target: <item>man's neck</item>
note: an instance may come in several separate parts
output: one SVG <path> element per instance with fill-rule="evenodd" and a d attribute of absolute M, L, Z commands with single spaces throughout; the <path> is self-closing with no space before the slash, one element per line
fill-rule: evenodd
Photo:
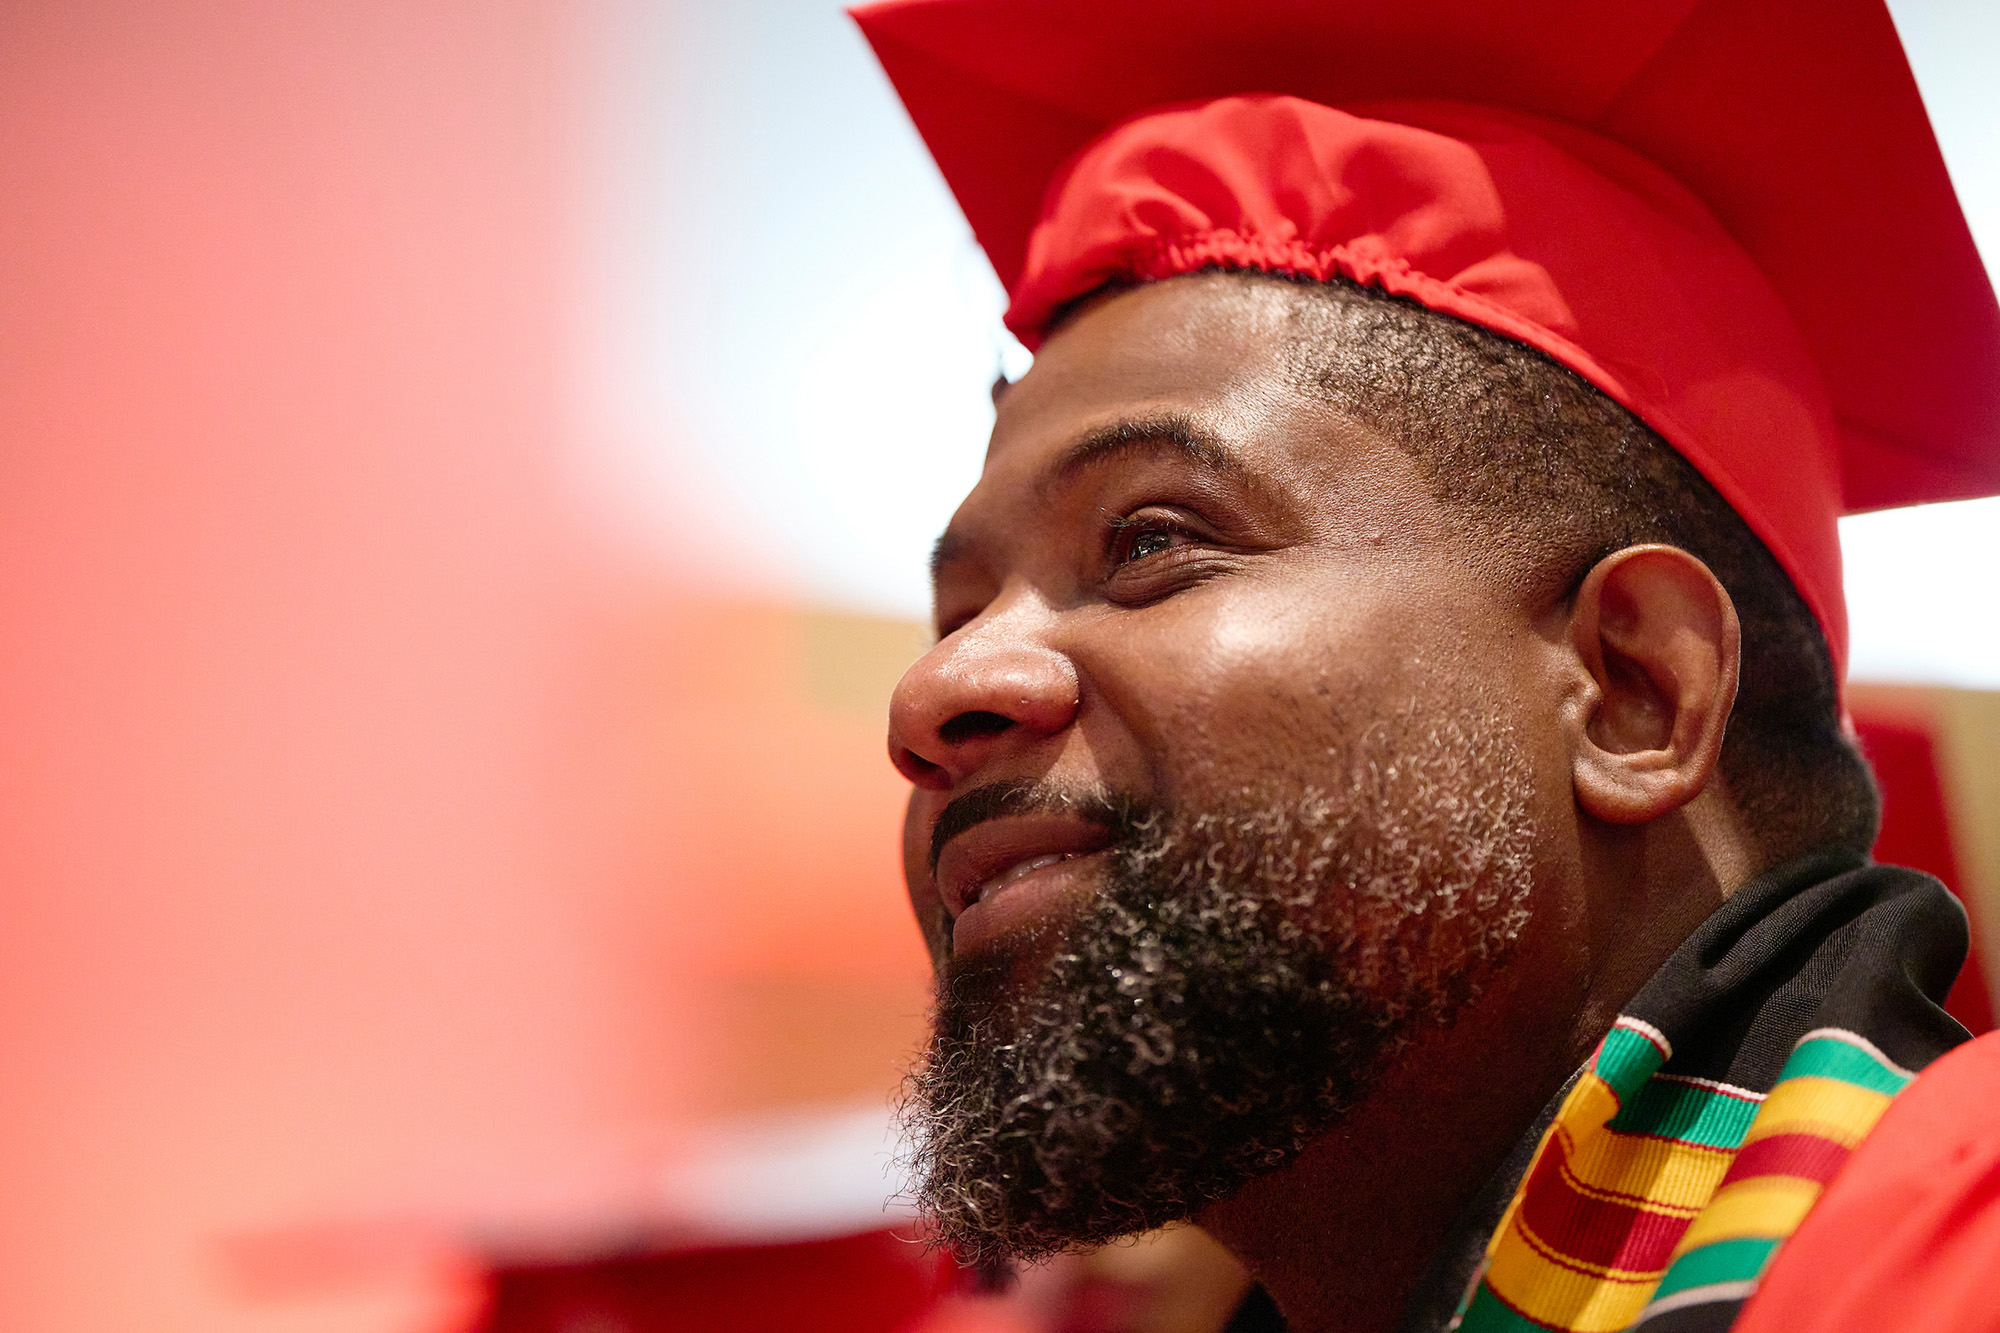
<path fill-rule="evenodd" d="M 1294 1333 L 1394 1333 L 1415 1288 L 1454 1224 L 1603 1034 L 1598 1015 L 1584 995 L 1522 994 L 1536 979 L 1564 974 L 1519 959 L 1508 969 L 1513 995 L 1497 986 L 1465 1011 L 1449 1030 L 1422 1033 L 1385 1072 L 1364 1102 L 1292 1162 L 1203 1211 L 1196 1220 L 1237 1254 L 1278 1303 Z M 1523 1030 L 1523 1010 L 1546 1016 L 1537 1032 Z"/>
<path fill-rule="evenodd" d="M 1493 1176 L 1551 1098 L 1590 1055 L 1625 1003 L 1740 879 L 1718 879 L 1714 850 L 1678 819 L 1662 830 L 1606 830 L 1583 872 L 1592 889 L 1581 919 L 1541 922 L 1480 996 L 1448 1028 L 1419 1031 L 1375 1083 L 1365 1101 L 1291 1163 L 1204 1210 L 1196 1219 L 1239 1257 L 1277 1301 L 1294 1333 L 1393 1333 L 1420 1279 L 1469 1202 Z"/>

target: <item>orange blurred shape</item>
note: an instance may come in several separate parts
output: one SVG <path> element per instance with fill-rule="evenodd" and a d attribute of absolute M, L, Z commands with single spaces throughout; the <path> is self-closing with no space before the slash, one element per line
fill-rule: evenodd
<path fill-rule="evenodd" d="M 1873 852 L 1877 860 L 1919 869 L 1940 879 L 1965 905 L 1971 924 L 1972 950 L 1945 1004 L 1948 1011 L 1976 1035 L 1993 1028 L 1993 1015 L 1981 927 L 1984 908 L 1960 865 L 1953 816 L 1965 821 L 1977 815 L 1970 809 L 1954 810 L 1940 766 L 1937 741 L 1938 718 L 1926 691 L 1858 687 L 1853 698 L 1854 724 L 1883 794 L 1883 824 Z"/>

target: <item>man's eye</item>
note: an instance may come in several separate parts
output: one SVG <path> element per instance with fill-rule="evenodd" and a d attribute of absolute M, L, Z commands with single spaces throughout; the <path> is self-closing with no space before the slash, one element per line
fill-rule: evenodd
<path fill-rule="evenodd" d="M 1153 528 L 1136 533 L 1130 540 L 1126 554 L 1126 562 L 1165 552 L 1172 547 L 1172 534 L 1165 529 Z"/>
<path fill-rule="evenodd" d="M 1124 566 L 1145 558 L 1165 553 L 1183 544 L 1190 535 L 1187 529 L 1167 518 L 1147 515 L 1115 521 L 1116 539 L 1113 551 L 1115 566 Z"/>

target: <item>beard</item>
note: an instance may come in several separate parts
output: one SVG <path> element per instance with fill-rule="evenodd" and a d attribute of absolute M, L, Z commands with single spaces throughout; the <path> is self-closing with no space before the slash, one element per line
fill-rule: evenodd
<path fill-rule="evenodd" d="M 1341 756 L 1339 789 L 1268 784 L 1197 809 L 1023 783 L 968 794 L 994 814 L 1059 809 L 1101 821 L 1112 835 L 1103 890 L 1064 929 L 1052 959 L 1026 993 L 1014 993 L 1007 964 L 943 960 L 932 1041 L 910 1079 L 902 1110 L 912 1191 L 936 1239 L 973 1265 L 1038 1259 L 1175 1222 L 1290 1161 L 1360 1101 L 1383 1068 L 1421 1029 L 1448 1027 L 1508 952 L 1528 922 L 1533 850 L 1530 767 L 1492 720 L 1467 718 L 1375 729 Z"/>

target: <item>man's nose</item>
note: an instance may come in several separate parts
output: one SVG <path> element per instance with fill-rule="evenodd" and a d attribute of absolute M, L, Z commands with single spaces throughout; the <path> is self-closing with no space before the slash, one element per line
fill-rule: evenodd
<path fill-rule="evenodd" d="M 907 671 L 892 694 L 888 748 L 895 766 L 917 786 L 940 790 L 952 788 L 988 762 L 996 750 L 1053 736 L 1071 725 L 1079 704 L 1078 678 L 1070 658 L 1048 642 L 1054 613 L 1031 597 L 1021 597 L 946 637 Z"/>

